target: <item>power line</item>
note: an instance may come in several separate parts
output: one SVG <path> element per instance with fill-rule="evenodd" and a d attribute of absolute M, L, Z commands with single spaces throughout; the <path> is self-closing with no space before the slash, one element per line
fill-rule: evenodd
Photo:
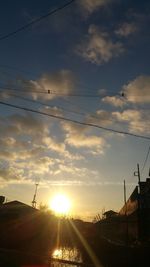
<path fill-rule="evenodd" d="M 63 10 L 65 8 L 75 1 L 77 0 L 71 0 L 62 5 L 58 7 L 43 15 L 35 19 L 34 19 L 30 22 L 22 26 L 15 30 L 0 37 L 0 41 L 1 41 L 10 37 L 17 34 L 19 32 L 23 31 L 28 28 L 46 18 L 58 12 L 59 11 Z"/>
<path fill-rule="evenodd" d="M 11 86 L 11 88 L 4 85 L 5 86 L 1 85 L 0 86 L 0 91 L 16 91 L 20 93 L 31 93 L 44 94 L 48 94 L 60 97 L 79 97 L 83 98 L 81 97 L 90 98 L 102 98 L 106 96 L 96 93 L 98 94 L 86 94 L 70 93 L 61 93 L 54 91 L 50 89 L 46 89 L 45 91 L 45 89 L 42 91 L 33 89 L 32 90 L 33 86 L 23 86 L 23 89 L 14 88 L 14 87 L 12 88 Z M 116 96 L 121 96 L 119 97 L 124 98 L 119 94 L 121 93 L 116 93 L 115 97 Z M 109 95 L 110 97 L 110 93 L 113 91 L 109 91 Z M 111 96 L 113 96 L 112 94 Z"/>
<path fill-rule="evenodd" d="M 96 98 L 100 98 L 101 96 L 97 94 L 82 94 L 68 93 L 69 94 L 63 93 L 58 93 L 54 91 L 51 91 L 50 89 L 50 94 L 58 96 L 62 96 L 73 97 L 83 97 Z"/>
<path fill-rule="evenodd" d="M 48 89 L 48 90 L 39 91 L 41 90 L 36 90 L 30 89 L 32 90 L 28 91 L 24 89 L 13 88 L 2 86 L 0 88 L 1 91 L 7 90 L 5 91 L 16 91 L 22 93 L 32 93 L 43 94 L 47 94 L 63 97 L 81 97 L 96 98 L 100 98 L 101 96 L 97 94 L 79 94 L 71 93 L 73 94 L 69 93 L 71 94 L 67 93 L 69 94 L 63 93 L 58 93 L 54 91 Z M 28 89 L 32 88 L 31 86 L 27 87 L 26 85 L 24 88 Z"/>
<path fill-rule="evenodd" d="M 149 156 L 150 150 L 150 146 L 149 146 L 146 156 L 143 166 L 141 170 L 141 175 L 143 172 L 145 167 Z"/>
<path fill-rule="evenodd" d="M 6 94 L 15 98 L 23 100 L 29 102 L 36 104 L 38 104 L 42 106 L 47 107 L 54 108 L 54 106 L 47 103 L 43 103 L 43 102 L 37 100 L 33 100 L 22 96 L 15 95 L 15 94 L 8 93 Z M 58 108 L 62 109 L 63 111 L 68 112 L 79 115 L 83 116 L 87 116 L 86 115 L 85 111 L 86 112 L 90 113 L 90 111 L 82 108 L 77 105 L 74 104 L 77 107 L 82 110 L 84 110 L 84 114 L 83 112 L 76 111 L 69 109 L 67 109 L 59 105 Z M 90 114 L 90 116 L 94 119 L 98 120 L 101 119 L 97 116 L 93 114 Z M 106 118 L 106 121 L 108 121 L 112 123 L 114 121 L 111 119 Z M 137 125 L 135 126 L 134 127 L 134 128 L 139 129 L 139 127 L 142 127 Z M 68 103 L 73 104 L 69 101 L 64 100 Z"/>
<path fill-rule="evenodd" d="M 20 67 L 9 66 L 11 65 L 0 64 L 0 68 L 4 68 L 5 70 L 5 68 L 10 70 L 17 71 L 21 73 L 22 72 L 24 74 L 26 74 L 34 76 L 37 75 L 35 76 L 39 75 L 39 72 L 34 73 L 30 71 L 23 69 L 18 68 Z M 86 84 L 83 82 L 74 81 L 76 82 L 74 83 L 83 87 L 81 88 L 90 89 L 88 90 L 93 90 L 93 86 L 90 86 Z M 105 94 L 105 90 L 104 93 L 102 88 L 99 93 L 100 96 L 105 96 L 106 92 Z M 112 90 L 107 91 L 106 89 L 107 94 L 108 93 L 114 93 L 114 91 Z M 118 93 L 117 94 L 117 95 L 121 95 L 122 96 L 120 92 Z M 101 91 L 102 89 L 102 93 Z"/>
<path fill-rule="evenodd" d="M 15 98 L 16 98 L 29 102 L 36 104 L 43 105 L 41 106 L 49 107 L 53 108 L 55 106 L 45 103 L 44 103 L 40 101 L 36 100 L 36 101 L 31 99 L 20 96 L 14 94 L 8 93 L 7 95 L 11 96 Z M 64 108 L 65 107 L 59 106 L 59 108 L 60 108 L 64 111 L 74 113 L 80 115 L 85 115 L 85 113 L 83 113 L 79 112 Z"/>
<path fill-rule="evenodd" d="M 67 109 L 61 106 L 59 106 L 63 111 L 72 113 L 85 116 L 86 114 L 85 112 L 91 113 L 90 112 L 90 111 L 82 107 L 78 104 L 72 103 L 71 101 L 64 99 L 62 100 L 64 101 L 72 105 L 73 105 L 79 109 L 84 111 L 84 112 L 85 113 L 76 111 L 69 109 Z M 16 95 L 17 94 L 6 93 L 10 96 L 23 100 L 34 103 L 34 104 L 38 104 L 46 107 L 50 107 L 52 108 L 55 106 L 36 100 L 37 101 L 27 98 L 26 98 L 22 96 Z M 93 114 L 90 114 L 91 117 L 97 120 L 101 119 L 97 116 Z M 136 123 L 136 127 L 134 124 L 134 129 L 137 129 L 138 130 L 142 125 L 143 124 L 137 125 Z M 114 122 L 112 119 L 108 118 L 106 118 L 107 121 Z M 150 126 L 150 124 L 147 123 L 148 126 Z M 17 90 L 19 90 L 18 88 Z"/>
<path fill-rule="evenodd" d="M 122 134 L 130 136 L 137 137 L 148 140 L 150 140 L 150 137 L 136 134 L 131 133 L 123 131 L 116 130 L 114 129 L 101 126 L 98 126 L 100 125 L 90 123 L 82 122 L 75 120 L 64 117 L 62 117 L 58 115 L 49 114 L 45 112 L 39 111 L 32 109 L 27 108 L 25 107 L 19 106 L 4 102 L 0 101 L 0 104 L 3 105 L 11 107 L 22 110 L 27 111 L 38 114 L 43 115 L 50 117 L 55 118 L 62 120 L 67 121 L 74 123 L 91 127 L 99 128 L 100 129 L 111 132 Z"/>
<path fill-rule="evenodd" d="M 0 86 L 0 91 L 16 91 L 20 93 L 35 93 L 39 94 L 37 93 L 42 94 L 50 94 L 50 90 L 42 90 L 44 91 L 36 90 L 32 90 L 28 91 L 24 89 L 12 88 L 7 87 L 3 86 L 1 88 Z M 33 87 L 27 87 L 25 86 L 24 88 L 29 89 Z"/>
<path fill-rule="evenodd" d="M 106 92 L 100 92 L 96 94 L 67 94 L 59 93 L 50 90 L 50 92 L 52 95 L 65 96 L 78 97 L 82 97 L 103 98 L 108 96 L 113 97 L 113 96 L 116 97 L 116 96 L 121 98 L 123 99 L 127 99 L 128 95 L 126 92 L 121 91 L 119 92 L 114 92 L 114 90 L 106 90 Z M 29 71 L 20 69 L 15 67 L 6 65 L 0 64 L 0 68 L 3 67 L 3 68 L 7 68 L 11 70 L 17 71 L 30 75 L 39 75 L 39 73 L 33 73 Z M 93 90 L 93 87 L 86 84 L 85 83 L 76 81 L 75 84 L 76 84 L 83 87 L 82 88 L 86 89 Z M 4 89 L 0 88 L 0 90 L 6 89 L 7 90 L 17 91 L 21 91 L 22 94 L 25 91 L 15 88 L 9 88 L 4 85 L 3 88 Z M 129 96 L 143 97 L 143 93 L 139 94 L 130 93 Z M 47 94 L 49 92 L 47 92 L 48 90 L 44 91 L 46 92 L 38 91 L 34 91 L 38 93 L 43 93 Z M 26 89 L 32 88 L 32 86 L 24 86 L 24 88 L 28 88 Z M 31 91 L 30 89 L 30 92 L 34 92 L 33 90 Z M 149 96 L 148 92 L 147 95 L 148 96 Z M 96 89 L 95 87 L 94 89 Z M 107 92 L 107 96 L 106 94 Z M 113 94 L 115 93 L 115 95 Z M 147 110 L 146 108 L 145 110 Z"/>

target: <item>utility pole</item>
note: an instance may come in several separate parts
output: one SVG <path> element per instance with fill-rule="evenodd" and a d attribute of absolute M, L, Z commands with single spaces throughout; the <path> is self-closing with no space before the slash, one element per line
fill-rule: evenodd
<path fill-rule="evenodd" d="M 37 190 L 39 183 L 36 183 L 35 186 L 35 191 L 32 202 L 32 207 L 35 208 L 36 208 L 36 200 Z"/>
<path fill-rule="evenodd" d="M 142 238 L 142 225 L 141 210 L 141 180 L 140 171 L 139 164 L 137 164 L 137 171 L 134 172 L 134 176 L 137 176 L 138 178 L 138 183 L 139 187 L 138 194 L 138 215 L 137 213 L 138 217 L 138 237 L 140 242 Z"/>
<path fill-rule="evenodd" d="M 125 210 L 125 214 L 127 214 L 127 206 L 126 203 L 127 205 L 126 198 L 126 184 L 124 179 L 124 202 L 126 209 Z"/>
<path fill-rule="evenodd" d="M 127 207 L 126 194 L 126 184 L 124 179 L 124 199 L 125 211 L 126 225 L 126 244 L 128 247 L 128 220 Z"/>

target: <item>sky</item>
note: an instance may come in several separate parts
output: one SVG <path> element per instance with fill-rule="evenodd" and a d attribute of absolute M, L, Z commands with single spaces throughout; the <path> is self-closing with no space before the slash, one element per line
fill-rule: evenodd
<path fill-rule="evenodd" d="M 96 214 L 110 209 L 119 211 L 123 205 L 123 181 L 126 181 L 127 194 L 128 198 L 139 180 L 133 175 L 139 162 L 141 173 L 141 180 L 145 181 L 148 176 L 150 158 L 148 154 L 150 143 L 150 38 L 149 32 L 150 14 L 150 1 L 126 0 L 75 0 L 62 10 L 58 9 L 70 1 L 61 0 L 41 1 L 18 0 L 10 1 L 6 0 L 1 2 L 0 17 L 0 157 L 0 194 L 6 196 L 7 201 L 18 200 L 31 205 L 35 188 L 35 183 L 39 183 L 37 194 L 37 205 L 48 203 L 56 193 L 64 193 L 70 198 L 72 205 L 69 215 L 92 221 Z M 54 10 L 58 10 L 23 30 L 13 33 L 19 28 Z"/>

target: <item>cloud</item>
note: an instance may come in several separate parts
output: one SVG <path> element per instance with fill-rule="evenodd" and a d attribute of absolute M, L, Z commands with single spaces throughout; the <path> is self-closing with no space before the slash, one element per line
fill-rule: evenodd
<path fill-rule="evenodd" d="M 52 178 L 48 180 L 47 179 L 48 184 L 57 185 L 86 185 L 90 183 L 91 183 L 91 176 L 92 178 L 92 182 L 95 183 L 99 180 L 99 173 L 98 171 L 89 169 L 85 167 L 81 167 L 75 166 L 72 162 L 67 164 L 61 163 L 58 165 L 58 169 L 54 179 L 53 180 L 53 176 L 51 176 Z"/>
<path fill-rule="evenodd" d="M 5 160 L 14 161 L 16 158 L 16 153 L 9 151 L 6 149 L 1 149 L 0 152 L 0 158 L 1 160 Z"/>
<path fill-rule="evenodd" d="M 55 124 L 49 124 L 49 120 L 36 116 L 29 113 L 25 113 L 21 114 L 14 114 L 10 116 L 0 117 L 0 127 L 3 131 L 0 131 L 0 159 L 2 166 L 0 175 L 0 179 L 5 180 L 6 183 L 15 181 L 18 182 L 26 180 L 30 180 L 41 177 L 44 181 L 50 174 L 56 176 L 61 175 L 63 170 L 59 168 L 60 163 L 61 164 L 67 167 L 69 162 L 79 161 L 84 160 L 84 156 L 77 153 L 71 152 L 69 151 L 64 139 L 64 134 L 60 127 L 59 135 L 55 132 L 56 135 L 52 134 L 53 126 L 55 130 Z M 57 109 L 53 109 L 54 112 L 59 112 Z M 3 165 L 8 167 L 4 169 Z"/>
<path fill-rule="evenodd" d="M 80 160 L 84 158 L 83 156 L 79 155 L 76 153 L 71 153 L 67 150 L 66 145 L 64 142 L 61 142 L 57 140 L 54 139 L 56 138 L 52 138 L 48 136 L 46 136 L 40 141 L 42 141 L 42 145 L 43 144 L 46 146 L 47 150 L 55 151 L 56 152 L 60 155 L 69 159 L 74 160 Z"/>
<path fill-rule="evenodd" d="M 126 22 L 124 23 L 114 32 L 118 35 L 124 37 L 128 37 L 128 36 L 133 34 L 137 32 L 138 29 L 136 25 L 134 24 L 136 23 L 130 23 Z"/>
<path fill-rule="evenodd" d="M 88 124 L 89 123 L 90 123 L 103 126 L 107 126 L 112 124 L 113 122 L 112 120 L 112 116 L 111 112 L 109 112 L 105 110 L 97 110 L 95 114 L 88 115 L 86 119 Z"/>
<path fill-rule="evenodd" d="M 76 172 L 76 176 L 78 172 L 79 174 L 80 170 L 80 169 L 72 165 L 71 166 L 60 164 L 59 167 L 60 170 L 67 173 L 75 174 Z"/>
<path fill-rule="evenodd" d="M 12 167 L 8 168 L 1 168 L 0 171 L 0 179 L 7 181 L 13 180 L 13 181 L 17 180 L 21 180 L 22 178 L 22 171 L 15 169 Z"/>
<path fill-rule="evenodd" d="M 42 140 L 42 144 L 46 145 L 47 148 L 55 151 L 60 153 L 64 153 L 65 151 L 65 145 L 64 143 L 60 143 L 60 142 L 53 140 L 55 139 L 48 136 L 44 136 Z"/>
<path fill-rule="evenodd" d="M 122 43 L 117 41 L 115 42 L 112 41 L 109 36 L 106 32 L 102 32 L 98 30 L 98 29 L 95 25 L 91 25 L 89 28 L 88 35 L 78 47 L 76 52 L 86 60 L 92 63 L 99 65 L 103 63 L 105 63 L 111 60 L 112 58 L 117 57 L 124 52 L 125 49 L 124 48 Z"/>
<path fill-rule="evenodd" d="M 117 96 L 107 96 L 103 98 L 102 97 L 102 101 L 106 103 L 108 103 L 116 107 L 124 107 L 122 106 L 126 105 L 126 101 L 123 97 Z"/>
<path fill-rule="evenodd" d="M 2 120 L 0 120 L 0 126 L 2 130 L 0 133 L 0 146 L 1 148 L 0 153 L 0 157 L 7 159 L 8 158 L 13 160 L 18 158 L 22 159 L 26 159 L 37 158 L 51 151 L 57 152 L 59 156 L 64 156 L 71 159 L 78 160 L 82 158 L 80 155 L 71 153 L 66 149 L 66 145 L 63 141 L 59 141 L 59 138 L 53 135 L 51 135 L 50 130 L 52 126 L 45 118 L 41 120 L 39 117 L 31 115 L 29 112 L 24 114 L 16 114 L 6 117 Z M 54 113 L 59 112 L 55 108 Z M 61 128 L 59 133 L 61 135 Z"/>
<path fill-rule="evenodd" d="M 140 75 L 133 80 L 129 82 L 125 85 L 123 86 L 121 91 L 120 94 L 121 96 L 118 95 L 114 96 L 106 96 L 102 98 L 102 101 L 105 103 L 111 104 L 112 106 L 119 107 L 123 107 L 130 104 L 149 104 L 150 102 L 150 76 L 146 75 Z"/>
<path fill-rule="evenodd" d="M 34 116 L 30 113 L 26 113 L 24 114 L 16 114 L 11 116 L 10 118 L 11 124 L 15 126 L 18 132 L 19 133 L 17 134 L 22 133 L 29 135 L 41 135 L 41 128 L 42 130 L 42 134 L 48 132 L 48 128 L 44 122 L 38 118 Z"/>
<path fill-rule="evenodd" d="M 80 0 L 80 5 L 82 9 L 85 13 L 87 15 L 89 15 L 100 8 L 105 6 L 111 2 L 113 0 L 93 0 L 95 1 L 91 0 Z"/>
<path fill-rule="evenodd" d="M 70 123 L 62 122 L 63 128 L 66 133 L 65 143 L 69 145 L 70 146 L 77 148 L 85 148 L 90 149 L 90 152 L 94 154 L 103 153 L 103 150 L 105 146 L 105 141 L 102 137 L 98 137 L 95 135 L 87 134 L 87 131 L 90 129 L 86 126 L 83 127 Z"/>
<path fill-rule="evenodd" d="M 150 127 L 150 120 L 149 122 L 150 115 L 150 111 L 143 110 L 129 109 L 122 112 L 113 112 L 112 114 L 116 120 L 117 120 L 120 122 L 126 123 L 128 127 L 130 132 L 137 133 L 148 133 L 149 135 Z"/>
<path fill-rule="evenodd" d="M 72 72 L 68 70 L 62 70 L 56 73 L 42 75 L 38 80 L 30 80 L 29 83 L 29 92 L 32 91 L 31 93 L 33 98 L 35 99 L 39 99 L 38 98 L 46 100 L 51 99 L 65 95 L 69 94 L 69 93 L 73 92 L 74 88 L 74 77 Z M 36 93 L 36 91 L 38 92 L 38 91 L 42 93 Z"/>
<path fill-rule="evenodd" d="M 63 117 L 64 113 L 63 115 L 63 110 L 62 109 L 55 106 L 53 107 L 45 106 L 47 107 L 42 108 L 41 111 L 49 114 L 54 116 L 58 116 Z"/>
<path fill-rule="evenodd" d="M 104 140 L 102 138 L 95 136 L 86 136 L 81 134 L 77 134 L 74 136 L 73 136 L 69 134 L 68 134 L 66 139 L 66 143 L 72 146 L 80 148 L 78 147 L 85 147 L 89 148 L 96 147 L 100 147 L 100 146 L 102 147 L 104 143 Z"/>
<path fill-rule="evenodd" d="M 150 76 L 146 75 L 140 75 L 142 76 L 138 76 L 137 78 L 130 82 L 126 85 L 123 86 L 123 92 L 127 101 L 134 103 L 150 103 Z"/>
<path fill-rule="evenodd" d="M 16 141 L 14 138 L 10 137 L 3 137 L 5 138 L 1 138 L 0 141 L 0 146 L 3 147 L 9 146 L 10 147 L 15 146 L 13 145 L 17 142 Z"/>
<path fill-rule="evenodd" d="M 72 72 L 69 70 L 62 69 L 62 70 L 52 73 L 45 73 L 41 75 L 38 79 L 34 80 L 28 80 L 23 78 L 23 77 L 15 79 L 10 82 L 7 81 L 8 85 L 8 88 L 16 89 L 21 92 L 22 90 L 24 94 L 24 95 L 30 97 L 31 97 L 35 100 L 49 100 L 60 97 L 64 96 L 74 91 L 74 88 L 75 78 Z M 14 93 L 4 90 L 7 92 L 0 92 L 1 99 L 2 98 L 8 99 L 12 97 L 16 97 L 21 98 L 23 96 L 19 96 Z"/>
<path fill-rule="evenodd" d="M 38 159 L 30 161 L 29 164 L 28 168 L 30 171 L 30 176 L 32 173 L 32 175 L 34 174 L 39 175 L 43 175 L 48 173 L 50 168 L 55 164 L 55 160 L 54 160 L 51 158 L 47 156 L 42 156 L 44 157 L 39 157 Z"/>

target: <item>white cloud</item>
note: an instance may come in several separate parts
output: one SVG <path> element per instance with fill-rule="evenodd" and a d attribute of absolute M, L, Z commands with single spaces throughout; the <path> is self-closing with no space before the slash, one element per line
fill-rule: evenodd
<path fill-rule="evenodd" d="M 41 111 L 49 114 L 54 116 L 58 116 L 62 117 L 63 115 L 63 113 L 62 109 L 59 108 L 55 106 L 53 107 L 45 106 L 47 107 L 42 108 Z"/>
<path fill-rule="evenodd" d="M 100 8 L 105 6 L 110 2 L 113 0 L 80 0 L 80 3 L 79 3 L 81 7 L 84 11 L 86 15 L 89 15 Z"/>
<path fill-rule="evenodd" d="M 30 113 L 31 114 L 27 113 L 23 114 L 18 114 L 12 115 L 9 119 L 10 123 L 16 128 L 16 133 L 18 130 L 18 135 L 19 133 L 23 134 L 23 133 L 27 135 L 35 136 L 41 135 L 41 128 L 42 130 L 42 134 L 47 133 L 48 133 L 48 128 L 45 122 L 44 122 L 37 117 L 34 116 Z"/>
<path fill-rule="evenodd" d="M 106 32 L 102 32 L 98 30 L 98 29 L 95 25 L 91 25 L 89 28 L 88 35 L 78 47 L 77 52 L 80 55 L 86 60 L 99 65 L 103 63 L 105 63 L 109 61 L 114 57 L 117 57 L 124 52 L 124 48 L 122 43 L 117 41 L 115 42 L 112 41 Z"/>
<path fill-rule="evenodd" d="M 48 123 L 49 121 L 45 118 L 41 118 L 37 116 L 32 115 L 29 113 L 24 113 L 22 114 L 16 114 L 9 116 L 4 117 L 0 116 L 0 127 L 3 131 L 0 131 L 0 161 L 3 162 L 0 175 L 0 178 L 10 183 L 12 178 L 12 183 L 15 179 L 17 182 L 24 180 L 22 179 L 31 180 L 37 178 L 46 179 L 50 174 L 55 176 L 62 173 L 62 169 L 59 169 L 59 164 L 64 164 L 62 165 L 67 166 L 68 162 L 83 160 L 85 157 L 73 151 L 71 152 L 69 151 L 67 146 L 64 141 L 64 134 L 60 127 L 59 136 L 52 134 L 51 131 L 55 125 Z M 53 112 L 59 112 L 56 108 Z M 6 168 L 3 167 L 3 164 L 8 167 Z M 59 138 L 61 135 L 61 140 L 61 142 Z"/>
<path fill-rule="evenodd" d="M 47 146 L 47 148 L 55 151 L 60 153 L 64 153 L 65 151 L 65 144 L 63 143 L 58 143 L 60 142 L 53 140 L 55 139 L 48 136 L 44 136 L 42 140 L 42 143 Z"/>
<path fill-rule="evenodd" d="M 138 30 L 136 25 L 134 24 L 136 23 L 128 23 L 126 22 L 122 24 L 119 29 L 116 30 L 115 33 L 120 36 L 127 37 L 132 34 L 134 34 Z"/>
<path fill-rule="evenodd" d="M 116 107 L 124 107 L 125 105 L 134 104 L 149 104 L 150 102 L 150 76 L 148 75 L 140 75 L 133 80 L 127 83 L 127 84 L 122 87 L 121 96 L 115 95 L 117 96 L 106 96 L 102 98 L 102 101 L 106 103 L 110 104 Z"/>
<path fill-rule="evenodd" d="M 126 85 L 123 86 L 123 92 L 127 101 L 134 103 L 150 103 L 150 76 L 146 75 L 140 75 L 142 76 L 138 76 L 137 78 L 130 82 Z"/>
<path fill-rule="evenodd" d="M 62 95 L 66 95 L 74 91 L 74 77 L 72 72 L 68 70 L 62 70 L 58 72 L 51 74 L 45 74 L 41 76 L 38 80 L 32 80 L 29 82 L 30 88 L 31 86 L 31 91 L 35 91 L 31 93 L 33 98 L 35 99 L 39 99 L 38 98 L 46 100 L 58 97 Z M 36 91 L 43 92 L 44 93 L 36 93 Z M 49 91 L 49 95 L 48 93 Z"/>
<path fill-rule="evenodd" d="M 95 114 L 90 114 L 92 115 L 87 116 L 87 122 L 90 123 L 98 125 L 98 124 L 102 126 L 107 126 L 112 124 L 113 123 L 112 119 L 112 115 L 111 112 L 109 112 L 105 110 L 97 110 Z"/>
<path fill-rule="evenodd" d="M 60 97 L 60 96 L 64 96 L 74 91 L 74 86 L 75 80 L 74 73 L 69 70 L 63 69 L 54 73 L 45 73 L 40 76 L 37 80 L 28 80 L 23 78 L 19 78 L 13 81 L 9 82 L 8 87 L 9 88 L 14 88 L 24 92 L 24 95 L 32 97 L 35 100 L 49 100 Z M 6 90 L 6 92 L 0 92 L 1 99 L 2 98 L 9 98 L 16 97 L 20 98 L 23 96 L 19 96 L 14 93 L 10 93 L 10 92 Z M 24 99 L 26 98 L 25 96 Z"/>
<path fill-rule="evenodd" d="M 31 173 L 35 175 L 35 174 L 39 175 L 43 175 L 48 173 L 50 168 L 55 164 L 55 161 L 51 158 L 47 156 L 43 156 L 45 157 L 40 157 L 36 160 L 31 160 L 29 163 L 28 169 L 29 169 Z"/>
<path fill-rule="evenodd" d="M 65 123 L 67 122 L 63 123 L 62 122 L 63 128 L 66 133 L 65 143 L 69 145 L 70 146 L 78 148 L 86 148 L 90 149 L 90 152 L 94 154 L 103 153 L 103 150 L 106 144 L 105 145 L 105 140 L 101 137 L 99 137 L 95 135 L 88 134 L 87 132 L 89 129 L 89 127 L 85 126 L 82 127 L 71 123 Z"/>
<path fill-rule="evenodd" d="M 117 96 L 107 96 L 103 98 L 102 101 L 106 103 L 108 103 L 116 107 L 124 107 L 122 106 L 126 105 L 126 101 L 123 97 Z"/>
<path fill-rule="evenodd" d="M 64 185 L 65 181 L 66 182 L 68 183 L 68 181 L 70 185 L 79 184 L 77 185 L 88 184 L 90 181 L 91 183 L 91 176 L 93 182 L 97 182 L 98 179 L 99 181 L 99 175 L 98 171 L 89 169 L 85 167 L 81 167 L 75 166 L 73 163 L 67 164 L 60 163 L 58 167 L 60 171 L 61 177 L 62 178 L 55 177 L 55 183 L 58 178 L 59 180 L 59 182 L 58 183 L 62 181 Z M 64 180 L 63 178 L 64 176 Z"/>
<path fill-rule="evenodd" d="M 60 170 L 67 173 L 75 174 L 76 172 L 76 176 L 78 172 L 79 174 L 80 170 L 80 169 L 72 165 L 71 166 L 60 164 L 59 167 Z"/>
<path fill-rule="evenodd" d="M 126 123 L 128 127 L 130 132 L 137 133 L 148 133 L 149 135 L 150 129 L 150 120 L 149 122 L 150 115 L 150 111 L 142 110 L 137 110 L 129 109 L 122 112 L 113 112 L 112 114 L 116 120 L 117 120 L 120 122 Z"/>
<path fill-rule="evenodd" d="M 85 147 L 89 148 L 103 146 L 104 144 L 104 140 L 102 138 L 95 136 L 89 135 L 91 136 L 86 136 L 81 134 L 77 134 L 73 136 L 69 134 L 68 134 L 66 138 L 66 143 L 72 146 L 80 148 L 78 147 Z"/>

